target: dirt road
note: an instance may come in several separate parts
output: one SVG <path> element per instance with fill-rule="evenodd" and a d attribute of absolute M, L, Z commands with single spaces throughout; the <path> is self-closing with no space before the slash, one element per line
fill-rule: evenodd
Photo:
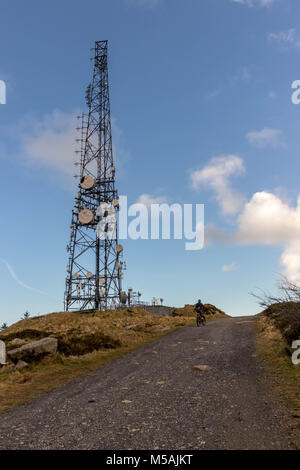
<path fill-rule="evenodd" d="M 290 449 L 290 430 L 285 418 L 285 411 L 272 392 L 262 368 L 255 355 L 253 327 L 254 321 L 251 317 L 230 319 L 219 319 L 209 322 L 205 328 L 187 328 L 180 330 L 142 348 L 68 385 L 47 394 L 0 417 L 0 449 L 161 449 Z M 209 366 L 202 371 L 194 368 L 196 366 Z"/>

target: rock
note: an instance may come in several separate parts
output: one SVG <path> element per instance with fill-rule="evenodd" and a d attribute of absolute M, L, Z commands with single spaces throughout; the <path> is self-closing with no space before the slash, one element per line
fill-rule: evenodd
<path fill-rule="evenodd" d="M 124 327 L 123 330 L 126 331 L 139 327 L 140 327 L 145 325 L 142 323 L 138 323 L 140 324 L 131 325 Z"/>
<path fill-rule="evenodd" d="M 20 347 L 26 344 L 26 341 L 23 340 L 19 338 L 16 338 L 14 339 L 8 343 L 8 346 L 11 346 Z"/>
<path fill-rule="evenodd" d="M 211 369 L 211 367 L 207 365 L 197 365 L 199 366 L 194 366 L 193 368 L 194 370 L 203 371 L 207 371 Z"/>
<path fill-rule="evenodd" d="M 14 368 L 15 370 L 19 370 L 19 371 L 24 369 L 28 367 L 28 363 L 24 362 L 26 361 L 19 360 L 15 366 Z"/>
<path fill-rule="evenodd" d="M 8 355 L 11 360 L 16 363 L 20 360 L 26 361 L 28 362 L 40 359 L 46 355 L 53 354 L 57 353 L 58 341 L 56 338 L 49 337 L 33 342 L 24 345 L 19 348 L 8 351 L 7 355 Z"/>
<path fill-rule="evenodd" d="M 2 341 L 0 341 L 0 363 L 1 365 L 5 365 L 6 363 L 6 346 L 4 342 Z"/>
<path fill-rule="evenodd" d="M 165 332 L 170 330 L 171 328 L 167 326 L 159 330 L 156 331 L 158 332 Z"/>

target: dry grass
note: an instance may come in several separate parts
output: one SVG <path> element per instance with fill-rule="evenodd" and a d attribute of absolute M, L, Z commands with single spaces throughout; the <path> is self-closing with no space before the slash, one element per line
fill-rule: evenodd
<path fill-rule="evenodd" d="M 284 338 L 288 344 L 292 344 L 293 341 L 300 339 L 300 302 L 282 302 L 271 305 L 263 312 L 264 316 L 268 317 L 275 326 L 281 331 Z"/>
<path fill-rule="evenodd" d="M 55 336 L 58 340 L 58 353 L 39 362 L 30 364 L 29 368 L 21 372 L 14 371 L 12 365 L 5 366 L 0 371 L 0 413 L 11 409 L 63 384 L 67 383 L 79 376 L 96 369 L 120 357 L 144 344 L 152 341 L 179 328 L 194 324 L 195 320 L 195 313 L 181 317 L 167 317 L 150 314 L 140 309 L 116 310 L 82 315 L 66 312 L 52 314 L 23 320 L 11 326 L 0 334 L 0 339 L 5 341 L 7 345 L 13 338 L 21 338 L 28 342 L 48 336 Z M 123 328 L 133 325 L 136 327 L 128 330 Z"/>
<path fill-rule="evenodd" d="M 219 318 L 228 317 L 228 315 L 224 312 L 213 305 L 209 304 L 204 304 L 204 313 L 206 317 L 207 320 L 214 318 Z M 188 305 L 188 304 L 181 308 L 176 309 L 174 315 L 180 317 L 189 317 L 194 316 L 195 318 L 195 309 L 194 305 Z"/>
<path fill-rule="evenodd" d="M 268 373 L 272 377 L 276 390 L 281 396 L 287 400 L 293 421 L 293 425 L 299 436 L 300 426 L 300 391 L 299 387 L 300 381 L 300 365 L 297 366 L 292 363 L 290 355 L 289 347 L 282 333 L 276 324 L 277 323 L 264 313 L 257 316 L 256 331 L 256 340 L 258 352 L 265 360 Z M 300 436 L 296 443 L 300 449 Z"/>

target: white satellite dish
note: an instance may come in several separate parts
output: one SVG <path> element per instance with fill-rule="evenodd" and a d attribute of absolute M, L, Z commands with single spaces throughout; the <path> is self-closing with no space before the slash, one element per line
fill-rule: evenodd
<path fill-rule="evenodd" d="M 91 176 L 89 175 L 82 177 L 80 185 L 82 189 L 86 190 L 90 190 L 94 188 L 95 184 L 95 179 Z"/>
<path fill-rule="evenodd" d="M 88 209 L 83 209 L 79 214 L 78 219 L 79 217 L 79 221 L 82 225 L 86 225 L 92 223 L 94 220 L 94 216 L 93 212 Z"/>

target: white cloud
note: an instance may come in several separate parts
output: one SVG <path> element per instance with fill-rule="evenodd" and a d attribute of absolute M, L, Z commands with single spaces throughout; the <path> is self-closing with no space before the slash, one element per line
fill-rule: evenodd
<path fill-rule="evenodd" d="M 21 138 L 22 144 L 22 157 L 32 166 L 41 168 L 41 167 L 49 169 L 57 173 L 62 177 L 70 178 L 74 173 L 75 150 L 79 147 L 74 140 L 80 136 L 76 130 L 78 123 L 75 113 L 64 113 L 56 110 L 50 115 L 45 116 L 39 121 L 35 120 L 31 120 L 23 130 Z"/>
<path fill-rule="evenodd" d="M 282 138 L 282 131 L 278 129 L 268 127 L 264 127 L 261 131 L 252 131 L 246 134 L 246 137 L 250 144 L 256 147 L 261 148 L 271 147 L 275 148 L 282 147 L 284 144 Z"/>
<path fill-rule="evenodd" d="M 250 200 L 244 207 L 238 218 L 238 229 L 233 239 L 238 243 L 249 244 L 256 243 L 274 245 L 282 245 L 300 239 L 300 196 L 296 208 L 284 202 L 277 196 L 269 192 L 263 191 L 254 194 Z"/>
<path fill-rule="evenodd" d="M 280 263 L 284 269 L 283 273 L 292 281 L 296 282 L 300 282 L 300 195 L 295 208 L 289 203 L 284 201 L 278 196 L 272 193 L 265 191 L 255 193 L 249 201 L 244 206 L 237 219 L 237 226 L 235 232 L 231 234 L 226 233 L 225 231 L 211 224 L 205 227 L 205 234 L 206 246 L 210 245 L 214 242 L 219 242 L 228 244 L 245 245 L 260 245 L 279 246 L 283 248 L 283 252 L 280 259 Z"/>
<path fill-rule="evenodd" d="M 209 162 L 203 169 L 194 171 L 190 175 L 192 186 L 195 190 L 199 190 L 200 184 L 213 190 L 217 201 L 224 215 L 233 215 L 239 212 L 243 205 L 244 201 L 244 197 L 240 194 L 232 189 L 230 184 L 229 177 L 239 175 L 244 172 L 244 165 L 242 159 L 235 155 L 229 155 L 212 158 Z"/>
<path fill-rule="evenodd" d="M 164 197 L 158 197 L 152 196 L 148 194 L 144 194 L 140 195 L 136 203 L 138 204 L 142 204 L 149 208 L 153 204 L 162 204 L 167 202 L 167 199 Z"/>
<path fill-rule="evenodd" d="M 74 163 L 79 161 L 79 155 L 74 152 L 80 149 L 81 142 L 76 142 L 76 139 L 81 139 L 81 131 L 75 130 L 81 126 L 81 120 L 77 119 L 78 112 L 66 113 L 55 109 L 51 114 L 44 116 L 39 120 L 35 119 L 28 119 L 25 125 L 19 130 L 21 142 L 21 156 L 25 162 L 35 168 L 42 168 L 50 170 L 50 175 L 68 187 L 72 187 L 72 182 L 79 181 L 74 179 L 74 175 L 79 173 L 79 167 L 74 166 Z M 122 162 L 130 157 L 124 149 L 122 145 L 122 131 L 118 126 L 115 119 L 112 119 L 113 146 L 114 152 L 114 158 L 119 170 L 122 166 Z"/>
<path fill-rule="evenodd" d="M 235 271 L 239 269 L 239 266 L 234 262 L 230 263 L 232 264 L 226 265 L 225 265 L 222 267 L 222 271 L 225 272 L 231 272 Z"/>
<path fill-rule="evenodd" d="M 247 5 L 248 7 L 252 7 L 256 6 L 261 7 L 269 7 L 273 4 L 274 4 L 276 0 L 232 0 L 232 2 L 244 5 Z"/>
<path fill-rule="evenodd" d="M 267 33 L 267 37 L 270 42 L 274 42 L 278 44 L 283 48 L 292 47 L 300 48 L 300 37 L 297 32 L 295 28 L 290 28 L 290 29 L 277 32 Z"/>
<path fill-rule="evenodd" d="M 300 194 L 294 206 L 281 189 L 273 192 L 267 191 L 256 192 L 247 202 L 239 195 L 233 206 L 236 210 L 232 212 L 236 215 L 236 226 L 233 233 L 228 233 L 213 224 L 205 225 L 205 245 L 209 246 L 213 243 L 222 243 L 238 245 L 265 245 L 282 247 L 283 251 L 279 261 L 283 268 L 283 272 L 291 281 L 300 283 Z M 224 215 L 228 214 L 228 208 L 232 208 L 232 202 L 235 198 L 236 192 L 231 188 L 229 177 L 235 175 L 242 174 L 244 170 L 244 164 L 240 157 L 233 155 L 211 159 L 204 168 L 191 174 L 193 187 L 199 190 L 199 185 L 203 184 L 209 187 L 215 192 L 217 201 L 221 207 Z M 227 272 L 239 267 L 234 263 L 227 266 L 223 266 L 222 271 Z"/>
<path fill-rule="evenodd" d="M 300 283 L 300 239 L 290 242 L 285 249 L 280 259 L 280 263 L 283 267 L 285 276 L 292 282 L 296 283 Z"/>
<path fill-rule="evenodd" d="M 243 211 L 238 218 L 238 229 L 231 240 L 241 244 L 262 244 L 280 246 L 284 246 L 284 251 L 280 259 L 280 262 L 284 269 L 284 274 L 292 281 L 300 281 L 300 197 L 299 195 L 296 208 L 285 202 L 283 202 L 277 195 L 264 191 L 255 194 L 245 206 Z"/>

